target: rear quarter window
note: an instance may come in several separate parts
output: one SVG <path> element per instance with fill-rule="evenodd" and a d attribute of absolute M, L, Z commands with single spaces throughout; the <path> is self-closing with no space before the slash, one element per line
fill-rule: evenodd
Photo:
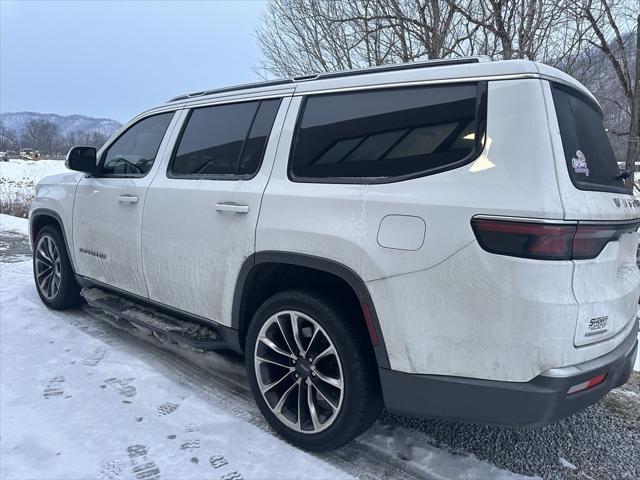
<path fill-rule="evenodd" d="M 564 154 L 570 177 L 575 187 L 584 190 L 627 193 L 631 193 L 631 188 L 625 186 L 624 179 L 620 178 L 620 169 L 602 121 L 602 114 L 598 106 L 581 94 L 559 84 L 552 84 L 552 93 L 561 136 Z"/>
<path fill-rule="evenodd" d="M 486 110 L 486 83 L 468 83 L 444 86 L 426 86 L 311 95 L 305 99 L 297 127 L 290 166 L 291 180 L 332 183 L 382 183 L 436 173 L 463 165 L 474 159 L 482 148 Z"/>

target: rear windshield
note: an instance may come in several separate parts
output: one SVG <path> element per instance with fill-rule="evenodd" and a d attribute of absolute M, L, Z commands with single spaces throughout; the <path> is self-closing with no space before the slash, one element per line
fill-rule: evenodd
<path fill-rule="evenodd" d="M 601 112 L 591 101 L 579 94 L 575 93 L 564 87 L 554 84 L 552 88 L 554 102 L 560 129 L 565 157 L 571 180 L 578 189 L 589 190 L 631 193 L 631 188 L 625 187 L 624 180 L 619 177 L 620 169 L 603 125 Z"/>

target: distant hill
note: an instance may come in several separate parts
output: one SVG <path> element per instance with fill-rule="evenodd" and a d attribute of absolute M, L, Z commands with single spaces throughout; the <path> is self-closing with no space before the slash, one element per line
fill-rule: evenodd
<path fill-rule="evenodd" d="M 103 118 L 95 118 L 82 115 L 62 115 L 47 113 L 25 112 L 9 112 L 7 113 L 0 113 L 0 120 L 6 128 L 13 130 L 19 135 L 22 134 L 27 123 L 31 120 L 37 119 L 50 121 L 58 126 L 61 134 L 65 135 L 75 131 L 82 131 L 86 132 L 95 131 L 99 132 L 108 137 L 121 126 L 121 123 L 115 120 Z"/>

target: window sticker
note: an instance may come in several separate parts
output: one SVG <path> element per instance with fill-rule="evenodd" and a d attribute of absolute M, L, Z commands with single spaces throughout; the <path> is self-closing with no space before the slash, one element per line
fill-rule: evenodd
<path fill-rule="evenodd" d="M 576 150 L 575 158 L 574 156 L 571 161 L 575 173 L 582 173 L 589 177 L 589 169 L 587 165 L 586 158 L 581 150 Z"/>

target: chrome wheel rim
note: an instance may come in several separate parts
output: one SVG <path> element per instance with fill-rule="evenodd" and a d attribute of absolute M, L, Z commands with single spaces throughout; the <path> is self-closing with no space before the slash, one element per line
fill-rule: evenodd
<path fill-rule="evenodd" d="M 340 358 L 334 344 L 324 329 L 309 316 L 297 311 L 288 310 L 279 312 L 269 318 L 261 328 L 256 343 L 254 354 L 255 373 L 262 397 L 273 414 L 285 425 L 296 432 L 311 434 L 319 433 L 332 425 L 340 412 L 344 397 L 344 377 Z"/>
<path fill-rule="evenodd" d="M 34 258 L 35 266 L 36 283 L 40 292 L 47 300 L 51 300 L 55 298 L 59 291 L 61 283 L 61 262 L 59 252 L 54 239 L 48 235 L 43 235 L 39 240 L 37 244 Z"/>

